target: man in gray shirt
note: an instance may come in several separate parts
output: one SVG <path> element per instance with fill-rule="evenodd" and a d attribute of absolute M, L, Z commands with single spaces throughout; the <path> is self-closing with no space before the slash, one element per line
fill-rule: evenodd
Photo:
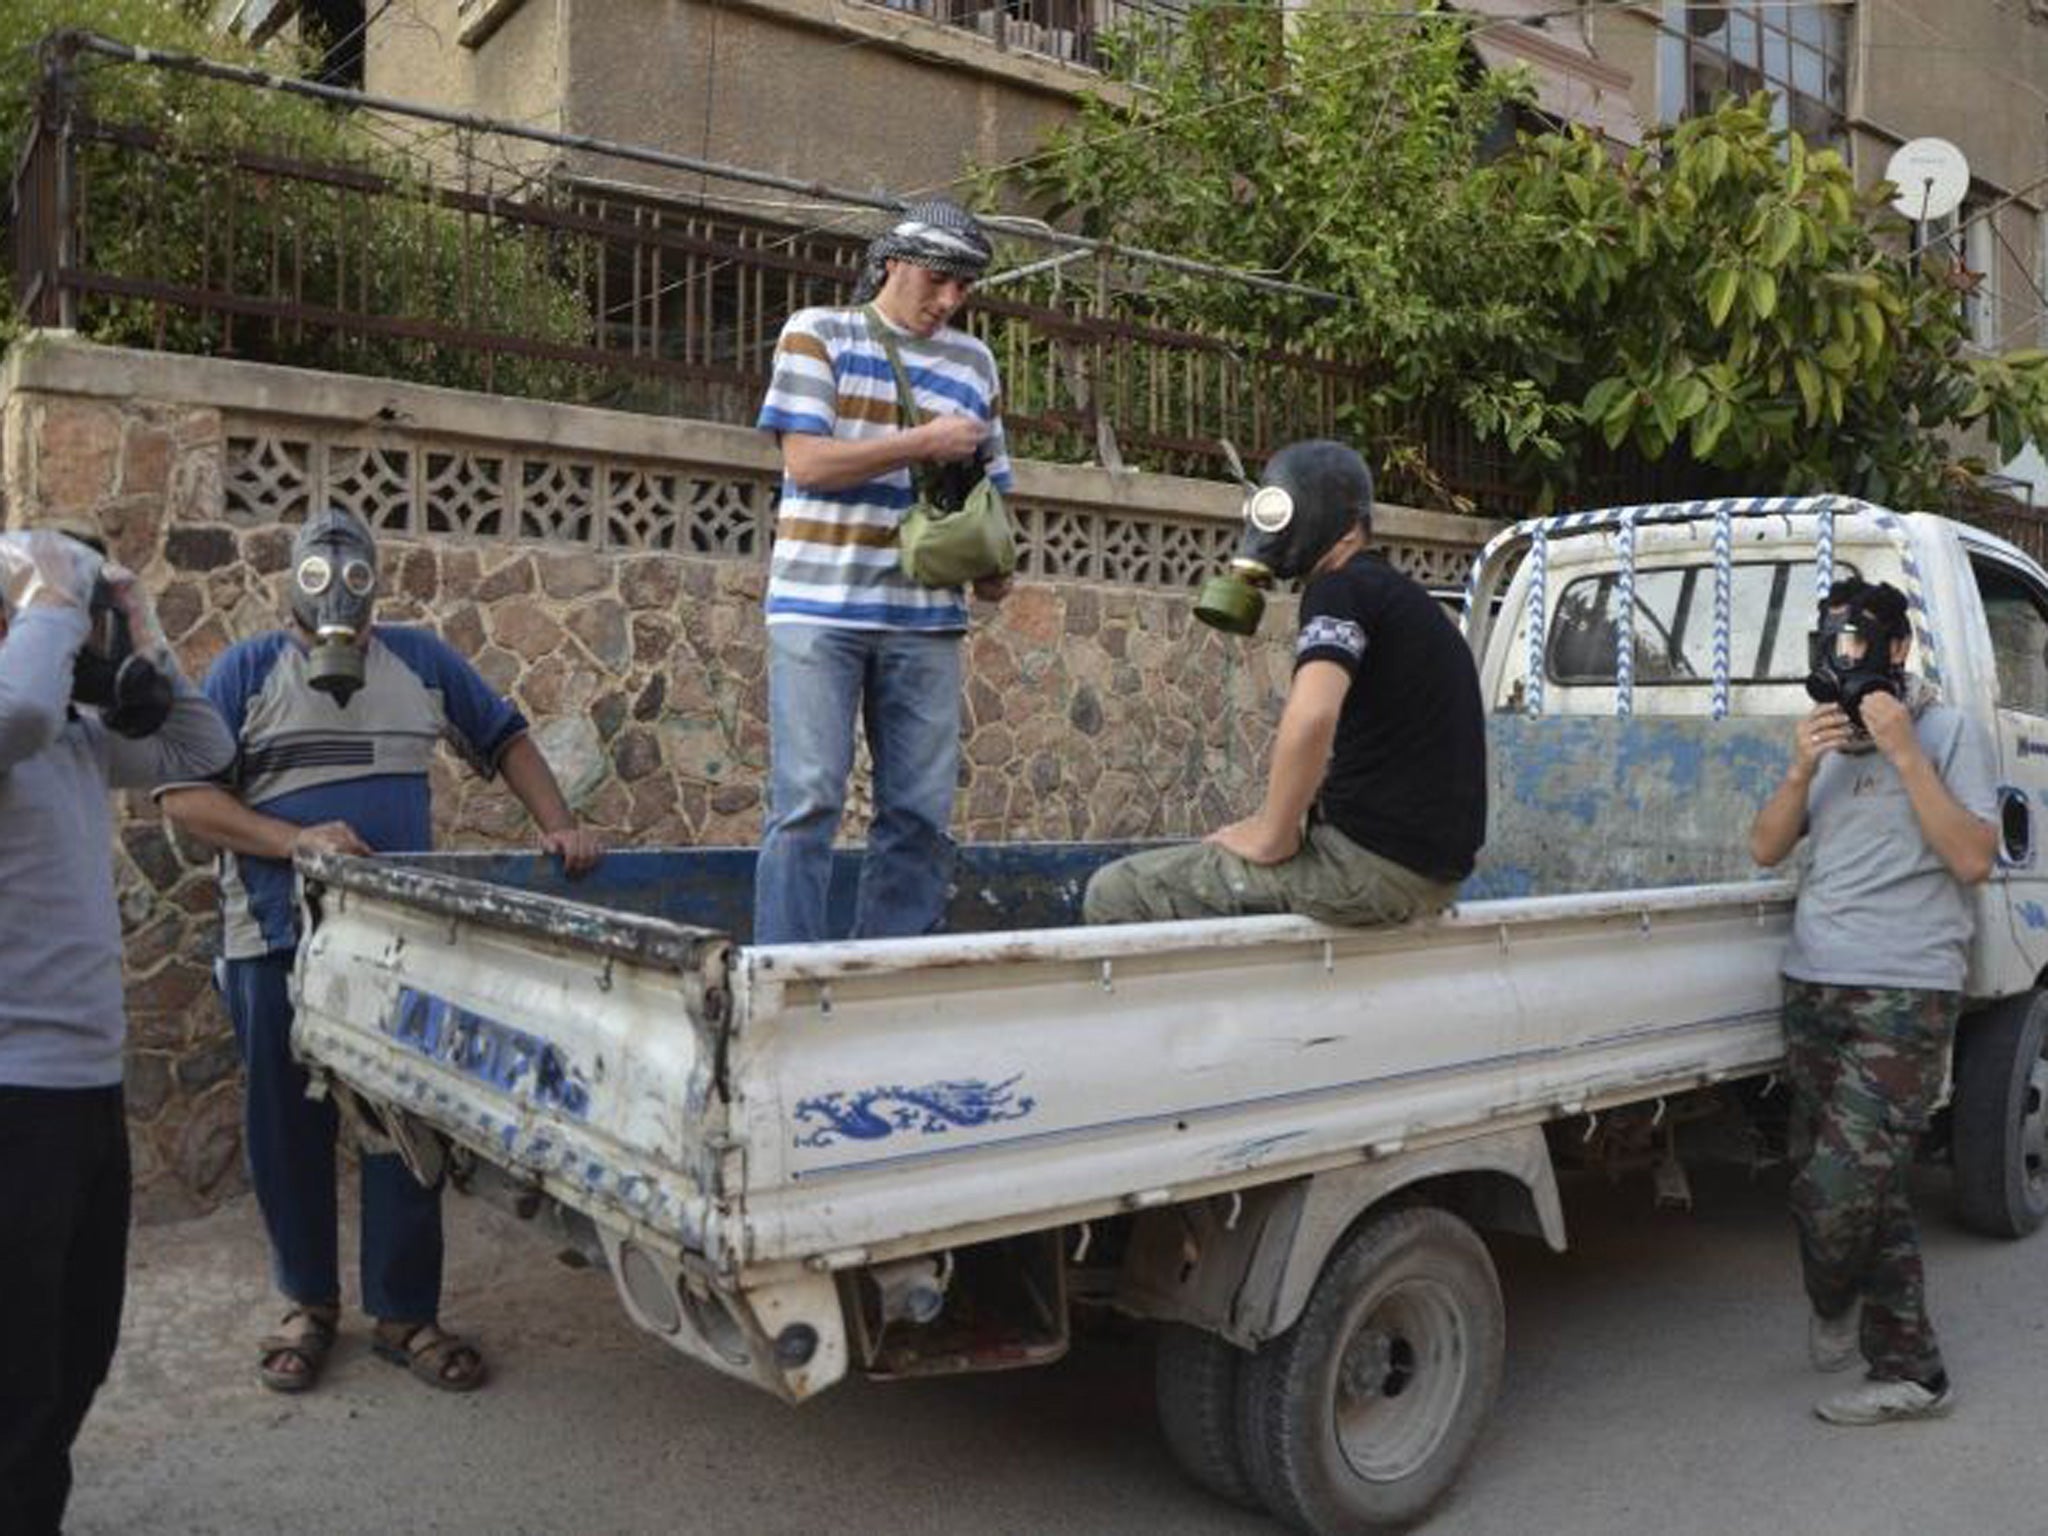
<path fill-rule="evenodd" d="M 1926 1310 L 1922 1262 L 1906 1184 L 1915 1146 L 1941 1091 L 1961 1005 L 1972 919 L 1966 888 L 1989 877 L 1996 854 L 1996 800 L 1989 746 L 1976 724 L 1942 703 L 1926 680 L 1904 671 L 1913 635 L 1907 603 L 1898 589 L 1853 578 L 1835 584 L 1822 606 L 1812 693 L 1825 701 L 1798 723 L 1792 765 L 1753 825 L 1750 850 L 1761 865 L 1775 866 L 1805 837 L 1811 849 L 1784 963 L 1787 1076 L 1793 1092 L 1791 1200 L 1810 1302 L 1809 1351 L 1815 1367 L 1828 1372 L 1867 1362 L 1867 1380 L 1816 1405 L 1824 1421 L 1858 1425 L 1945 1414 L 1954 1397 Z"/>
<path fill-rule="evenodd" d="M 168 652 L 149 643 L 157 628 L 137 584 L 80 541 L 45 530 L 0 535 L 0 1252 L 0 1531 L 25 1536 L 58 1532 L 71 1481 L 70 1446 L 113 1356 L 122 1305 L 129 1204 L 128 1150 L 121 1090 L 124 1023 L 120 924 L 113 879 L 110 788 L 136 788 L 219 770 L 232 759 L 233 742 L 210 704 L 177 674 Z"/>

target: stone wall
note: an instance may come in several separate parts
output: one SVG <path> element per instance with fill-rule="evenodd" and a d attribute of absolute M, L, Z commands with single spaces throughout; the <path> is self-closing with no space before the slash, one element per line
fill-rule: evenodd
<path fill-rule="evenodd" d="M 186 670 L 196 678 L 228 643 L 278 624 L 293 524 L 316 502 L 351 505 L 381 531 L 386 621 L 431 624 L 519 703 L 581 816 L 620 844 L 749 844 L 758 833 L 767 744 L 761 600 L 777 461 L 772 446 L 752 432 L 252 365 L 121 351 L 48 334 L 15 349 L 0 380 L 6 523 L 87 519 L 147 581 Z M 1291 605 L 1280 601 L 1256 642 L 1229 641 L 1192 622 L 1188 591 L 1235 543 L 1238 493 L 1209 483 L 1026 463 L 1018 472 L 1024 579 L 1000 609 L 978 608 L 967 652 L 967 739 L 955 831 L 964 840 L 1192 835 L 1250 808 L 1287 671 Z M 123 816 L 116 864 L 128 934 L 131 1108 L 142 1209 L 161 1215 L 200 1208 L 241 1182 L 235 1047 L 209 983 L 214 886 L 202 851 L 182 848 L 145 799 Z M 446 846 L 506 845 L 530 840 L 522 810 L 501 788 L 469 778 L 446 755 L 436 770 L 438 835 Z M 1388 507 L 1379 520 L 1395 558 L 1430 581 L 1456 580 L 1490 525 Z M 859 776 L 848 835 L 858 838 L 867 787 Z"/>

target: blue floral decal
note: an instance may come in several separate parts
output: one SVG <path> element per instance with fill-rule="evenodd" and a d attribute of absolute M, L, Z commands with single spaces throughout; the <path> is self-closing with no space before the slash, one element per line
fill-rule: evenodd
<path fill-rule="evenodd" d="M 917 1086 L 888 1085 L 853 1091 L 835 1091 L 799 1101 L 794 1112 L 797 1123 L 810 1128 L 795 1139 L 798 1148 L 828 1147 L 842 1141 L 880 1141 L 900 1132 L 927 1135 L 1023 1118 L 1035 1110 L 1034 1098 L 1014 1092 L 1022 1073 L 998 1082 L 946 1081 Z"/>

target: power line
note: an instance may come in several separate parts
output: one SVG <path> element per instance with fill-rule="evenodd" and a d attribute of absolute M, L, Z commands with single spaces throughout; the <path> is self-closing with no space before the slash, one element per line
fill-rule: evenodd
<path fill-rule="evenodd" d="M 853 209 L 899 210 L 905 198 L 885 198 L 689 156 L 580 135 L 522 126 L 240 66 L 227 65 L 185 53 L 137 48 L 97 34 L 72 32 L 77 47 L 115 60 L 166 68 L 436 122 L 475 133 L 514 137 L 687 171 L 695 175 L 767 186 Z M 1343 296 L 1259 273 L 1040 228 L 1012 233 L 1072 250 L 1090 252 L 1327 303 L 1345 303 Z M 1586 0 L 1585 4 L 1561 5 L 1519 17 L 1484 17 L 1441 9 L 1374 11 L 1383 19 L 1465 24 L 1468 37 L 1499 28 L 1602 10 L 1641 8 L 1644 0 Z M 1360 68 L 1392 61 L 1430 45 L 1426 42 L 1379 57 L 1178 114 L 1157 117 L 1123 130 L 1117 137 L 1157 131 L 1196 116 L 1280 94 Z M 975 175 L 1001 174 L 1069 152 L 1063 148 L 981 169 Z M 785 245 L 844 225 L 851 213 L 790 234 Z M 967 174 L 905 195 L 909 198 L 955 186 L 971 178 Z M 1781 0 L 1785 3 L 1837 3 L 1841 0 Z"/>

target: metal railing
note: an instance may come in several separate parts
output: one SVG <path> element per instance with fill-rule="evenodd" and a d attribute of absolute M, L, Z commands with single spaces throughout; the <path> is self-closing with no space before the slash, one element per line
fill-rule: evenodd
<path fill-rule="evenodd" d="M 493 124 L 464 120 L 427 155 L 378 154 L 350 163 L 291 144 L 219 145 L 90 115 L 71 56 L 53 48 L 13 188 L 16 298 L 31 324 L 69 327 L 92 339 L 728 422 L 754 419 L 782 324 L 799 307 L 849 301 L 864 241 L 833 228 L 794 229 L 705 205 L 684 205 L 591 179 L 519 174 L 477 147 Z M 1227 474 L 1226 440 L 1254 461 L 1288 440 L 1329 434 L 1368 444 L 1382 464 L 1387 499 L 1513 515 L 1530 509 L 1513 457 L 1449 417 L 1395 417 L 1374 408 L 1374 378 L 1335 357 L 1208 336 L 1164 318 L 1125 256 L 1106 249 L 1073 252 L 1043 278 L 978 293 L 963 322 L 991 346 L 1002 372 L 1014 450 L 1025 456 L 1211 476 Z"/>
<path fill-rule="evenodd" d="M 195 151 L 170 145 L 152 130 L 79 118 L 60 132 L 38 124 L 15 183 L 18 299 L 30 320 L 132 345 L 398 376 L 493 391 L 726 420 L 750 420 L 765 387 L 781 325 L 798 307 L 848 302 L 863 242 L 776 227 L 731 214 L 621 199 L 562 182 L 513 198 L 492 187 L 405 185 L 377 171 L 249 150 Z M 1290 438 L 1338 430 L 1368 397 L 1367 376 L 1330 359 L 1272 349 L 1250 353 L 1214 337 L 1150 322 L 1122 295 L 1051 305 L 991 294 L 977 298 L 962 322 L 990 345 L 1002 371 L 1011 431 L 1040 456 L 1083 461 L 1108 450 L 1158 468 L 1221 467 L 1220 438 L 1256 454 Z"/>
<path fill-rule="evenodd" d="M 1106 34 L 1137 21 L 1177 26 L 1186 14 L 1186 7 L 1167 0 L 996 0 L 993 4 L 978 0 L 863 0 L 882 9 L 913 14 L 981 36 L 999 48 L 1092 68 L 1101 65 L 1100 42 Z"/>
<path fill-rule="evenodd" d="M 61 124 L 38 118 L 14 181 L 16 298 L 28 320 L 119 343 L 367 373 L 633 409 L 749 421 L 765 386 L 781 324 L 800 306 L 848 302 L 863 242 L 832 234 L 798 232 L 724 212 L 625 199 L 562 180 L 509 197 L 488 179 L 451 187 L 401 182 L 378 169 L 306 161 L 284 151 L 190 149 L 146 128 L 73 116 Z M 1146 318 L 1142 300 L 1104 284 L 1076 283 L 1055 303 L 991 293 L 977 298 L 963 322 L 990 345 L 1004 374 L 1007 418 L 1025 451 L 1065 461 L 1120 455 L 1152 468 L 1222 472 L 1222 438 L 1255 456 L 1292 437 L 1357 430 L 1371 380 L 1337 360 L 1273 348 L 1256 351 Z"/>

